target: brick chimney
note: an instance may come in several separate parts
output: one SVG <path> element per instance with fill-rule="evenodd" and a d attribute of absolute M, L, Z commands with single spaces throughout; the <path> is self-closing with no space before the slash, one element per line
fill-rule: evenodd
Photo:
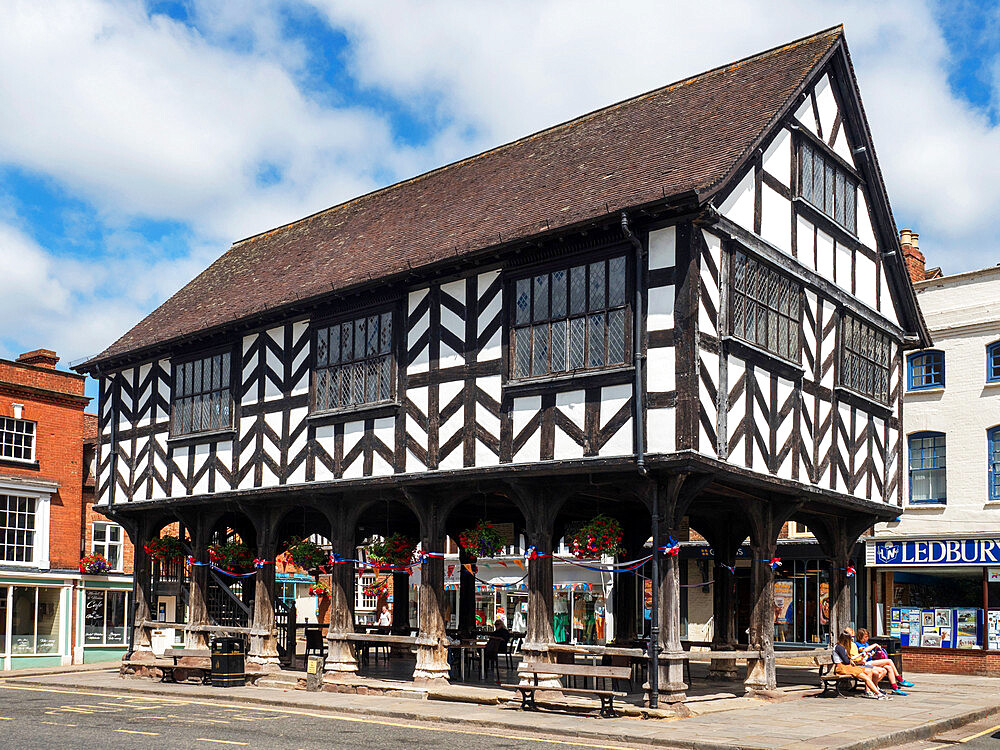
<path fill-rule="evenodd" d="M 16 361 L 19 363 L 52 369 L 54 369 L 60 358 L 54 351 L 43 349 L 39 349 L 21 354 Z"/>
<path fill-rule="evenodd" d="M 918 243 L 919 235 L 909 229 L 902 229 L 900 232 L 900 239 L 904 260 L 912 282 L 923 281 L 927 276 L 925 268 L 925 257 L 919 250 Z"/>

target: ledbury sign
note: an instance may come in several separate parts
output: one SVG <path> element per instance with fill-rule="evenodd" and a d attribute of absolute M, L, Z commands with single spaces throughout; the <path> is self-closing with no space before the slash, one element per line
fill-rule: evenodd
<path fill-rule="evenodd" d="M 993 538 L 933 540 L 878 541 L 873 543 L 873 559 L 869 559 L 869 564 L 884 566 L 979 566 L 1000 564 L 1000 537 Z"/>

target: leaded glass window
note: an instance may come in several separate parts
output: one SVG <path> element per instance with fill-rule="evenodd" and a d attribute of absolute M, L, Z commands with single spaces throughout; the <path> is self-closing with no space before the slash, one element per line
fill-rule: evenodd
<path fill-rule="evenodd" d="M 318 329 L 315 334 L 316 363 L 313 381 L 315 411 L 325 411 L 390 401 L 393 395 L 392 312 L 378 312 Z"/>
<path fill-rule="evenodd" d="M 627 335 L 628 316 L 626 310 L 628 264 L 625 255 L 541 273 L 514 281 L 513 293 L 512 331 L 510 340 L 512 378 L 523 378 L 583 370 L 593 370 L 625 364 L 628 356 Z"/>
<path fill-rule="evenodd" d="M 174 379 L 171 432 L 175 436 L 226 429 L 232 426 L 233 411 L 231 393 L 230 352 L 225 352 L 178 364 L 174 367 Z"/>
<path fill-rule="evenodd" d="M 797 284 L 769 267 L 737 251 L 733 256 L 731 267 L 732 335 L 737 338 L 790 361 L 800 362 L 800 325 L 801 291 Z"/>
<path fill-rule="evenodd" d="M 800 144 L 799 155 L 799 192 L 800 196 L 836 222 L 853 233 L 857 232 L 856 219 L 857 185 L 853 177 L 830 156 L 810 142 L 803 139 Z"/>
<path fill-rule="evenodd" d="M 891 365 L 891 341 L 887 335 L 849 315 L 843 319 L 842 334 L 841 363 L 839 375 L 839 384 L 851 390 L 885 404 L 889 403 L 889 377 Z"/>

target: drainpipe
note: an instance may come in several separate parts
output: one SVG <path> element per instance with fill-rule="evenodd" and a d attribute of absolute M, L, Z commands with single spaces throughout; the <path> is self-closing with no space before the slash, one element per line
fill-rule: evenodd
<path fill-rule="evenodd" d="M 644 423 L 644 407 L 645 401 L 642 374 L 642 366 L 645 355 L 642 344 L 642 335 L 644 314 L 642 300 L 642 275 L 643 248 L 641 243 L 630 227 L 627 212 L 621 212 L 621 229 L 634 248 L 634 292 L 633 331 L 634 397 L 633 401 L 634 413 L 633 425 L 635 458 L 638 471 L 641 476 L 648 476 L 648 471 L 645 464 Z"/>
<path fill-rule="evenodd" d="M 643 261 L 643 246 L 630 227 L 627 212 L 621 212 L 621 229 L 634 248 L 634 305 L 633 328 L 634 400 L 634 439 L 636 466 L 641 477 L 649 476 L 645 463 L 644 418 L 644 390 L 642 376 L 642 364 L 645 356 L 642 345 L 642 337 L 644 313 L 642 301 Z M 659 623 L 658 610 L 659 585 L 658 552 L 659 543 L 658 526 L 659 521 L 658 492 L 654 491 L 652 501 L 652 521 L 653 557 L 651 575 L 652 602 L 649 650 L 649 664 L 650 708 L 658 708 L 658 683 Z"/>

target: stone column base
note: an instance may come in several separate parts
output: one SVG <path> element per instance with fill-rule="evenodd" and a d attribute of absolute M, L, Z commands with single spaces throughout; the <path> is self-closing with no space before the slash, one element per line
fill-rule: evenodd
<path fill-rule="evenodd" d="M 738 668 L 735 660 L 723 659 L 711 660 L 710 667 L 707 675 L 709 680 L 722 681 L 734 681 L 738 679 Z"/>
<path fill-rule="evenodd" d="M 357 674 L 358 665 L 353 646 L 349 641 L 337 639 L 327 638 L 328 649 L 324 667 L 326 672 L 333 672 L 341 674 Z"/>
<path fill-rule="evenodd" d="M 449 684 L 450 669 L 447 650 L 438 639 L 417 639 L 416 664 L 413 673 L 413 681 L 425 684 L 438 684 L 442 685 Z"/>
<path fill-rule="evenodd" d="M 276 656 L 272 657 L 268 656 L 252 655 L 247 657 L 246 663 L 247 667 L 251 666 L 255 667 L 254 671 L 268 673 L 277 672 L 281 670 L 280 659 Z"/>

